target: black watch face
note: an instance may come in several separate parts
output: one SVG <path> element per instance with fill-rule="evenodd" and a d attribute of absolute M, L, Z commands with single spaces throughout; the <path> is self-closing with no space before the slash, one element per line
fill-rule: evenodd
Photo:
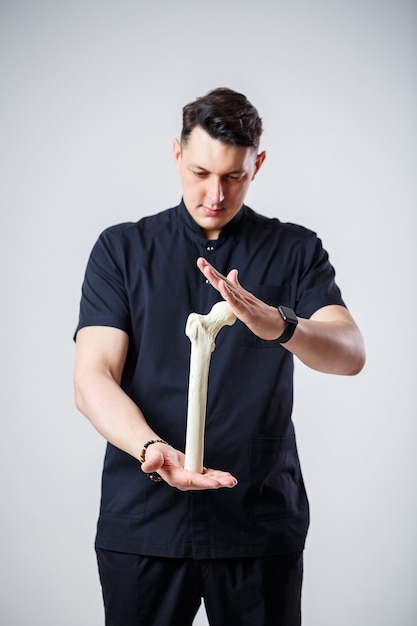
<path fill-rule="evenodd" d="M 289 322 L 296 323 L 298 322 L 297 318 L 294 312 L 291 308 L 284 306 L 280 306 L 279 308 L 284 320 Z"/>

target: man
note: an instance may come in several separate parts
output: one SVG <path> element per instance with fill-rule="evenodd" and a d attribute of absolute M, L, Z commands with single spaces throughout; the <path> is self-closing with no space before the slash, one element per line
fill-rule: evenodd
<path fill-rule="evenodd" d="M 359 373 L 365 360 L 362 336 L 341 297 L 328 257 L 316 235 L 307 229 L 261 216 L 243 204 L 247 191 L 265 160 L 265 152 L 258 152 L 263 125 L 256 110 L 241 93 L 218 88 L 184 107 L 181 141 L 174 140 L 174 159 L 181 178 L 183 198 L 178 206 L 137 222 L 118 225 L 103 232 L 91 253 L 85 277 L 76 340 L 75 390 L 77 406 L 108 441 L 103 473 L 101 508 L 97 531 L 96 546 L 107 626 L 186 626 L 191 624 L 203 597 L 211 626 L 266 625 L 295 626 L 301 624 L 302 555 L 309 521 L 308 504 L 298 459 L 292 420 L 293 354 L 315 370 L 347 375 Z M 200 475 L 183 469 L 190 345 L 184 331 L 189 312 L 208 313 L 215 302 L 225 298 L 239 321 L 219 333 L 212 358 L 208 391 L 204 472 Z"/>

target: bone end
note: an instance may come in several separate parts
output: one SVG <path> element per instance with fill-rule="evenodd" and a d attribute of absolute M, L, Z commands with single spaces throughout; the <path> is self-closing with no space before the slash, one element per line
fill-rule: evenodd
<path fill-rule="evenodd" d="M 230 326 L 234 324 L 236 320 L 236 317 L 232 311 L 230 307 L 226 301 L 221 301 L 213 305 L 212 309 L 209 315 L 212 316 L 221 322 L 221 326 L 228 325 Z"/>

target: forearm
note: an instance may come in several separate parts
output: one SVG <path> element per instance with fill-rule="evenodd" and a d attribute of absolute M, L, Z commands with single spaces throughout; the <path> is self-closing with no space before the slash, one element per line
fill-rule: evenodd
<path fill-rule="evenodd" d="M 95 372 L 87 374 L 75 376 L 75 402 L 77 409 L 87 417 L 99 433 L 108 441 L 120 449 L 138 459 L 145 442 L 151 439 L 157 439 L 161 437 L 150 428 L 140 410 L 121 388 L 111 375 L 103 372 Z"/>
<path fill-rule="evenodd" d="M 297 356 L 305 365 L 322 372 L 346 375 L 355 375 L 361 370 L 365 362 L 365 350 L 362 336 L 354 320 L 347 309 L 340 305 L 330 305 L 319 309 L 308 319 L 300 318 L 293 337 L 286 343 L 282 345 Z M 231 270 L 226 278 L 214 268 L 204 258 L 199 258 L 197 262 L 199 269 L 228 303 L 234 314 L 257 336 L 265 340 L 275 340 L 281 336 L 285 328 L 285 324 L 276 307 L 266 304 L 241 287 L 237 279 L 237 270 Z"/>
<path fill-rule="evenodd" d="M 74 373 L 75 401 L 77 407 L 92 423 L 97 430 L 107 441 L 139 460 L 146 441 L 164 439 L 164 433 L 155 433 L 150 427 L 140 409 L 123 390 L 120 385 L 128 348 L 128 335 L 115 327 L 83 327 L 77 334 L 76 355 Z M 234 487 L 237 483 L 236 479 L 227 472 L 205 468 L 203 473 L 190 472 L 184 469 L 184 454 L 171 446 L 161 442 L 156 442 L 147 448 L 142 466 L 143 473 L 150 474 L 156 472 L 171 486 L 183 491 L 198 489 L 217 489 L 223 487 Z"/>
<path fill-rule="evenodd" d="M 103 373 L 91 374 L 80 381 L 76 372 L 75 379 L 75 400 L 77 408 L 89 419 L 100 434 L 109 442 L 139 460 L 145 443 L 151 440 L 159 440 L 160 436 L 149 427 L 141 411 L 123 391 L 115 380 Z M 142 465 L 142 470 L 149 474 L 156 472 L 171 486 L 181 491 L 231 488 L 236 485 L 237 481 L 230 473 L 211 469 L 204 469 L 203 473 L 190 472 L 184 469 L 184 454 L 168 445 L 159 442 L 147 448 L 145 461 Z"/>
<path fill-rule="evenodd" d="M 362 336 L 358 328 L 353 320 L 343 319 L 333 321 L 312 319 L 300 319 L 292 339 L 283 345 L 301 360 L 305 365 L 321 372 L 343 375 L 355 375 L 361 371 L 365 362 L 365 350 Z"/>

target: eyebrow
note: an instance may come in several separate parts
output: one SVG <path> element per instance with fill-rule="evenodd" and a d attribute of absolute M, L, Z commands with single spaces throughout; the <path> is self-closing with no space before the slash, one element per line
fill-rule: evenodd
<path fill-rule="evenodd" d="M 242 168 L 241 169 L 237 169 L 226 172 L 221 176 L 225 176 L 233 174 L 242 174 L 246 172 L 246 170 Z M 190 167 L 200 170 L 204 172 L 210 172 L 207 169 L 199 165 L 191 163 L 189 166 Z"/>

